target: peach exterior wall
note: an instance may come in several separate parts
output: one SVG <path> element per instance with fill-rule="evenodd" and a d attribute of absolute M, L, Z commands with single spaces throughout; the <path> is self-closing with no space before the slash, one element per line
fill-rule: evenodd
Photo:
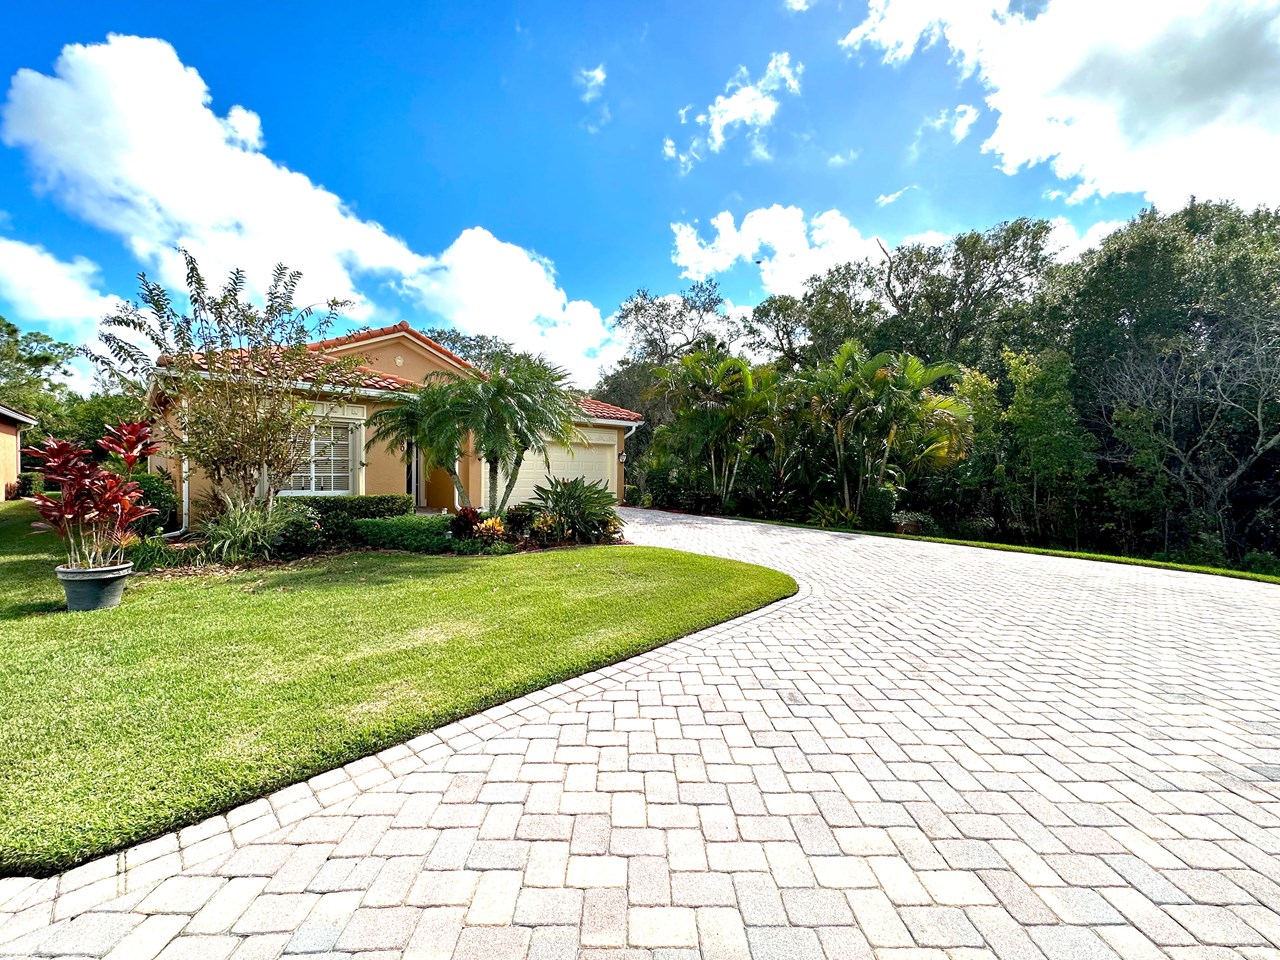
<path fill-rule="evenodd" d="M 357 356 L 368 367 L 407 379 L 420 381 L 432 372 L 459 373 L 458 369 L 403 333 L 373 342 L 358 342 L 330 349 L 329 353 L 340 356 Z M 368 494 L 399 494 L 407 492 L 405 465 L 398 452 L 381 445 L 367 447 L 363 455 L 362 483 L 357 492 Z M 473 504 L 481 506 L 481 482 L 483 465 L 478 462 L 469 446 L 460 464 L 459 474 Z M 198 499 L 212 490 L 212 484 L 202 472 L 193 471 L 190 481 L 190 497 L 198 520 Z M 163 461 L 174 478 L 181 498 L 181 462 L 173 457 Z M 369 416 L 389 403 L 356 397 L 352 402 L 364 405 Z M 596 429 L 615 429 L 618 437 L 617 450 L 622 451 L 625 428 L 602 425 Z M 624 489 L 624 467 L 618 463 L 617 488 L 620 500 Z M 440 482 L 438 477 L 429 482 L 431 488 L 439 492 Z"/>
<path fill-rule="evenodd" d="M 16 425 L 11 423 L 0 423 L 0 502 L 6 498 L 5 489 L 11 484 L 16 483 L 20 462 L 19 443 L 19 431 Z"/>

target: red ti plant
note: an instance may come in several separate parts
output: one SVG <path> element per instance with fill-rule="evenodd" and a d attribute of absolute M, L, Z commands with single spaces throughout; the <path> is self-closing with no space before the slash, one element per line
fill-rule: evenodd
<path fill-rule="evenodd" d="M 88 457 L 90 450 L 48 436 L 42 446 L 22 450 L 41 462 L 37 470 L 46 479 L 46 490 L 56 486 L 58 496 L 39 494 L 26 498 L 40 513 L 43 520 L 32 525 L 39 531 L 52 531 L 62 537 L 66 545 L 69 568 L 89 569 L 113 566 L 123 562 L 123 550 L 136 538 L 128 528 L 136 519 L 157 513 L 156 509 L 141 505 L 142 489 L 131 478 L 138 463 L 159 450 L 159 445 L 152 440 L 151 427 L 145 421 L 109 427 L 98 445 L 119 458 L 125 465 L 124 475 L 107 470 Z"/>

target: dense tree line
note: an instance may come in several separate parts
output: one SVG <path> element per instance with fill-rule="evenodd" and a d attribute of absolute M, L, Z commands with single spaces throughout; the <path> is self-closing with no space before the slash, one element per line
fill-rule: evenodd
<path fill-rule="evenodd" d="M 812 277 L 801 296 L 770 296 L 744 317 L 730 317 L 714 283 L 701 283 L 679 296 L 656 297 L 642 290 L 620 307 L 619 326 L 631 336 L 630 354 L 598 386 L 600 399 L 644 411 L 648 423 L 630 441 L 629 480 L 656 502 L 685 508 L 801 520 L 846 510 L 867 526 L 877 522 L 858 499 L 869 489 L 877 506 L 887 493 L 899 509 L 917 512 L 941 532 L 969 537 L 1262 567 L 1280 545 L 1280 212 L 1195 201 L 1175 213 L 1146 210 L 1095 248 L 1066 263 L 1056 260 L 1048 222 L 1022 219 L 957 236 L 943 245 L 907 244 Z M 864 410 L 846 421 L 833 414 L 832 395 L 862 391 Z"/>

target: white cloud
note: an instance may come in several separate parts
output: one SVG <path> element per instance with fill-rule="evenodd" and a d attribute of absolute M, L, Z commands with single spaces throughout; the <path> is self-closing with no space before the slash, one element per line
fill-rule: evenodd
<path fill-rule="evenodd" d="M 810 9 L 812 5 L 812 0 L 783 0 L 785 8 L 792 12 L 804 12 Z"/>
<path fill-rule="evenodd" d="M 465 230 L 438 258 L 434 267 L 404 281 L 460 329 L 471 334 L 497 334 L 515 342 L 518 348 L 540 353 L 569 370 L 581 385 L 592 385 L 600 366 L 620 359 L 623 345 L 613 341 L 601 344 L 609 332 L 599 310 L 587 301 L 571 301 L 556 282 L 553 263 L 516 245 L 499 240 L 481 226 Z"/>
<path fill-rule="evenodd" d="M 674 243 L 673 260 L 682 270 L 682 276 L 697 281 L 728 270 L 740 262 L 753 262 L 759 266 L 762 285 L 768 293 L 800 294 L 808 278 L 835 265 L 875 255 L 879 251 L 874 238 L 864 237 L 838 210 L 829 210 L 807 220 L 800 207 L 775 205 L 746 213 L 739 227 L 729 211 L 721 212 L 710 221 L 716 236 L 704 241 L 696 224 L 673 222 Z"/>
<path fill-rule="evenodd" d="M 675 159 L 677 155 L 675 142 L 670 138 L 666 138 L 663 143 L 663 155 L 665 159 Z"/>
<path fill-rule="evenodd" d="M 959 143 L 965 139 L 979 116 L 979 110 L 973 106 L 968 104 L 957 105 L 953 113 L 951 121 L 951 132 L 954 143 Z"/>
<path fill-rule="evenodd" d="M 917 185 L 912 184 L 904 187 L 897 191 L 890 194 L 883 194 L 877 197 L 876 204 L 881 207 L 889 205 L 895 202 L 910 190 L 918 189 Z"/>
<path fill-rule="evenodd" d="M 1088 228 L 1081 234 L 1070 221 L 1061 216 L 1053 219 L 1049 247 L 1056 249 L 1057 259 L 1064 262 L 1073 259 L 1089 249 L 1098 247 L 1107 236 L 1126 225 L 1126 221 L 1099 221 Z"/>
<path fill-rule="evenodd" d="M 196 254 L 209 277 L 218 280 L 234 267 L 246 268 L 255 293 L 268 281 L 271 267 L 280 260 L 305 273 L 299 299 L 310 303 L 333 297 L 355 301 L 349 313 L 358 320 L 375 319 L 376 308 L 363 291 L 379 289 L 410 296 L 411 302 L 469 330 L 497 335 L 540 350 L 588 382 L 597 364 L 591 355 L 612 336 L 610 327 L 591 304 L 567 299 L 546 259 L 496 239 L 482 229 L 468 230 L 440 257 L 415 252 L 376 222 L 360 218 L 339 196 L 265 155 L 262 123 L 255 113 L 237 104 L 221 117 L 210 108 L 210 93 L 197 71 L 182 64 L 173 48 L 162 40 L 112 35 L 105 44 L 65 46 L 51 76 L 24 69 L 15 74 L 0 118 L 3 143 L 25 149 L 40 189 L 50 193 L 74 215 L 120 238 L 147 270 L 171 287 L 183 287 L 183 265 L 174 248 L 181 244 Z M 494 298 L 481 296 L 473 277 L 486 268 L 491 287 L 507 287 L 508 275 L 519 277 L 518 289 L 545 314 L 494 308 Z M 72 261 L 71 276 L 93 277 L 87 261 Z"/>
<path fill-rule="evenodd" d="M 999 156 L 1006 174 L 1046 161 L 1060 179 L 1075 182 L 1072 200 L 1134 191 L 1163 207 L 1179 206 L 1191 195 L 1232 198 L 1247 205 L 1280 201 L 1280 185 L 1265 158 L 1280 155 L 1280 113 L 1274 109 L 1275 91 L 1280 85 L 1280 5 L 1274 0 L 1163 0 L 1159 3 L 1116 3 L 1111 0 L 1042 0 L 1034 5 L 1008 0 L 873 0 L 867 17 L 840 42 L 847 48 L 877 47 L 888 64 L 906 62 L 919 48 L 945 43 L 962 74 L 974 74 L 987 90 L 986 104 L 997 117 L 995 129 L 982 148 Z"/>
<path fill-rule="evenodd" d="M 860 154 L 857 150 L 851 149 L 842 153 L 834 154 L 828 157 L 827 166 L 839 168 L 846 166 L 857 160 Z"/>
<path fill-rule="evenodd" d="M 581 102 L 589 104 L 602 98 L 606 79 L 605 65 L 602 63 L 593 69 L 580 69 L 575 79 L 575 83 L 582 88 Z M 601 101 L 593 114 L 583 120 L 582 125 L 591 134 L 597 133 L 611 118 L 611 112 L 608 103 Z"/>
<path fill-rule="evenodd" d="M 14 315 L 9 318 L 40 323 L 50 335 L 78 343 L 94 339 L 100 318 L 118 308 L 120 299 L 101 292 L 100 270 L 97 264 L 83 257 L 77 257 L 70 261 L 61 260 L 42 246 L 0 237 L 0 301 L 10 305 Z"/>
<path fill-rule="evenodd" d="M 706 129 L 705 137 L 695 135 L 686 151 L 677 151 L 676 157 L 683 172 L 688 172 L 696 161 L 702 159 L 704 147 L 714 153 L 720 152 L 736 128 L 743 128 L 751 145 L 752 156 L 759 160 L 772 159 L 763 131 L 771 125 L 780 105 L 779 93 L 799 94 L 803 64 L 792 65 L 789 53 L 773 53 L 762 77 L 753 82 L 746 68 L 742 65 L 725 86 L 725 93 L 718 95 L 705 111 L 695 116 L 695 122 Z M 690 106 L 678 111 L 680 122 L 684 125 Z"/>
<path fill-rule="evenodd" d="M 602 95 L 606 80 L 606 71 L 603 63 L 592 69 L 580 69 L 575 80 L 576 84 L 582 88 L 581 100 L 585 103 L 589 103 L 597 99 Z"/>

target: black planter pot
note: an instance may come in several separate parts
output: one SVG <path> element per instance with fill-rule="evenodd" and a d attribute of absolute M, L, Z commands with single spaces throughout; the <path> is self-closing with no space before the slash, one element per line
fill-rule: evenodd
<path fill-rule="evenodd" d="M 56 567 L 56 573 L 63 586 L 67 601 L 67 609 L 74 612 L 107 609 L 118 605 L 122 597 L 126 580 L 133 570 L 133 562 L 108 567 L 84 569 L 62 566 Z"/>

